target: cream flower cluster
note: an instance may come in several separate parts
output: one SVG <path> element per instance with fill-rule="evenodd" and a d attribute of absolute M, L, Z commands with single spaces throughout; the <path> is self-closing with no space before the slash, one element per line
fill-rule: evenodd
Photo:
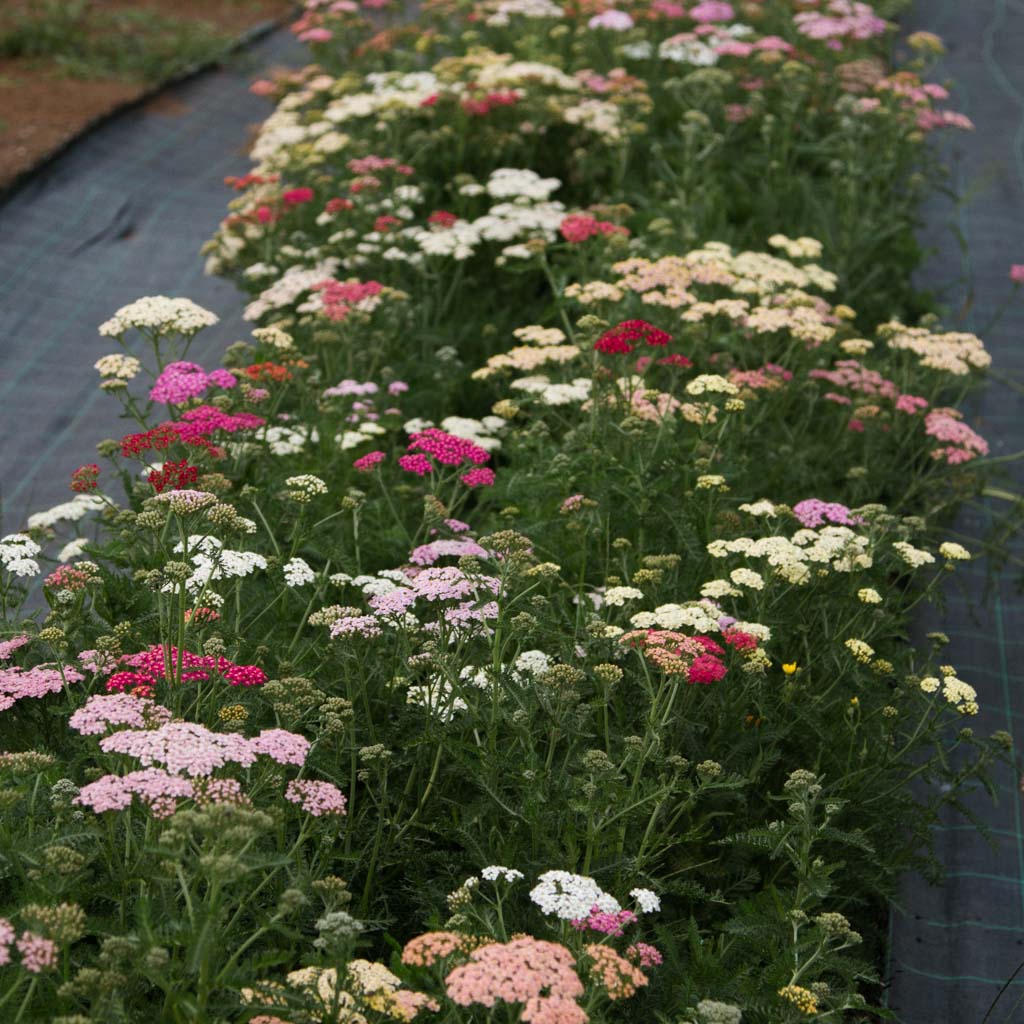
<path fill-rule="evenodd" d="M 710 542 L 706 549 L 713 558 L 724 558 L 734 554 L 742 554 L 746 559 L 763 558 L 774 570 L 775 574 L 791 584 L 802 585 L 810 581 L 813 567 L 847 573 L 870 568 L 873 561 L 869 539 L 844 526 L 827 526 L 818 530 L 801 529 L 790 538 L 775 536 L 757 539 L 742 537 L 731 540 L 720 539 Z"/>
<path fill-rule="evenodd" d="M 973 334 L 962 332 L 931 333 L 927 328 L 906 326 L 898 321 L 892 321 L 879 327 L 879 335 L 886 338 L 890 348 L 912 352 L 917 356 L 920 365 L 956 376 L 965 376 L 973 369 L 985 369 L 991 365 L 991 357 L 981 340 Z"/>
<path fill-rule="evenodd" d="M 99 334 L 105 337 L 120 338 L 132 328 L 159 336 L 173 334 L 190 336 L 202 329 L 217 324 L 219 317 L 187 298 L 171 298 L 163 296 L 147 296 L 139 299 L 117 310 L 113 317 L 100 325 Z"/>

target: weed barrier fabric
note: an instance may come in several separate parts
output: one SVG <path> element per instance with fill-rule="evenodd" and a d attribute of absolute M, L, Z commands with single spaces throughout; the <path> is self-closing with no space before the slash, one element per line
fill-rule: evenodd
<path fill-rule="evenodd" d="M 927 224 L 921 241 L 935 252 L 919 276 L 919 285 L 934 290 L 949 310 L 948 326 L 981 333 L 994 360 L 988 385 L 967 411 L 998 457 L 1024 450 L 1024 309 L 1019 298 L 992 329 L 985 327 L 1006 296 L 1009 266 L 1024 260 L 1024 5 L 1014 0 L 918 0 L 908 19 L 907 31 L 926 30 L 940 34 L 949 50 L 933 78 L 954 81 L 953 105 L 973 119 L 977 130 L 959 137 L 944 153 L 956 193 L 967 198 L 961 207 L 936 196 L 922 213 Z M 957 815 L 949 812 L 935 834 L 936 852 L 947 874 L 943 886 L 933 887 L 919 877 L 908 877 L 892 914 L 889 1006 L 902 1024 L 949 1022 L 1008 1024 L 1024 1021 L 1024 808 L 1018 769 L 1007 766 L 996 771 L 997 803 L 979 791 L 970 805 L 991 832 L 990 843 Z M 962 570 L 947 590 L 948 612 L 923 615 L 918 631 L 941 629 L 951 637 L 947 660 L 978 688 L 982 711 L 970 724 L 981 735 L 1004 729 L 1013 735 L 1018 751 L 1024 744 L 1024 607 L 1019 566 L 1010 565 L 986 595 L 986 565 L 980 560 Z M 1010 506 L 994 499 L 984 506 L 965 509 L 955 526 L 975 552 L 988 529 Z M 1019 462 L 1007 464 L 1006 490 L 1024 491 L 1024 469 Z M 1024 546 L 1019 536 L 1006 541 L 1011 554 L 1020 559 Z"/>
<path fill-rule="evenodd" d="M 27 514 L 70 499 L 69 475 L 79 464 L 95 460 L 94 443 L 126 432 L 115 408 L 98 389 L 99 377 L 91 368 L 96 359 L 119 348 L 115 342 L 99 336 L 96 328 L 120 307 L 144 295 L 186 296 L 218 314 L 222 321 L 197 339 L 190 358 L 219 360 L 226 345 L 245 336 L 241 297 L 231 282 L 205 276 L 199 249 L 223 215 L 230 194 L 222 178 L 248 170 L 247 145 L 250 127 L 269 116 L 271 105 L 247 91 L 257 72 L 273 65 L 306 63 L 307 53 L 287 32 L 277 31 L 232 56 L 225 65 L 162 91 L 154 100 L 117 114 L 89 132 L 0 203 L 0 437 L 0 535 L 22 528 Z"/>

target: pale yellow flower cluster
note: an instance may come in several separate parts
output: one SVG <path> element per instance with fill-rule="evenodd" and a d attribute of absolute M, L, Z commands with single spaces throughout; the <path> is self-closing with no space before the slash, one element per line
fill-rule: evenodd
<path fill-rule="evenodd" d="M 782 234 L 774 234 L 768 238 L 768 244 L 774 248 L 783 250 L 790 259 L 817 259 L 822 255 L 823 249 L 822 243 L 812 238 L 804 236 L 794 240 Z"/>
<path fill-rule="evenodd" d="M 908 327 L 897 321 L 892 321 L 879 327 L 879 335 L 887 339 L 890 348 L 913 352 L 918 358 L 919 365 L 958 376 L 965 376 L 973 369 L 984 369 L 991 365 L 991 357 L 985 349 L 983 342 L 973 334 L 962 332 L 931 333 L 928 329 L 920 327 Z"/>
<path fill-rule="evenodd" d="M 622 289 L 610 283 L 599 281 L 583 283 L 571 283 L 565 288 L 563 295 L 568 298 L 572 298 L 583 305 L 591 305 L 603 302 L 616 303 L 622 300 L 624 293 Z"/>
<path fill-rule="evenodd" d="M 793 585 L 805 585 L 812 579 L 812 569 L 818 575 L 827 575 L 829 571 L 848 573 L 872 567 L 873 562 L 869 540 L 845 526 L 827 526 L 818 530 L 801 529 L 790 538 L 775 536 L 757 539 L 742 537 L 731 540 L 718 539 L 708 544 L 707 551 L 714 559 L 739 554 L 748 559 L 764 559 L 773 571 L 774 575 Z"/>
<path fill-rule="evenodd" d="M 962 714 L 967 715 L 976 715 L 979 710 L 976 690 L 969 684 L 959 679 L 953 666 L 945 665 L 940 667 L 941 679 L 931 676 L 921 679 L 919 685 L 922 691 L 928 694 L 935 693 L 941 688 L 943 698 Z"/>

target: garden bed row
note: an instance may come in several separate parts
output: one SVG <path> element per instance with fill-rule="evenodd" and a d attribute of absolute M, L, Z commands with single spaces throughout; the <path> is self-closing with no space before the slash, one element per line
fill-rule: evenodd
<path fill-rule="evenodd" d="M 941 179 L 925 144 L 931 130 L 969 128 L 925 75 L 942 42 L 919 32 L 893 64 L 891 10 L 846 0 L 558 6 L 547 0 L 440 3 L 382 30 L 380 4 L 311 3 L 297 28 L 317 63 L 255 87 L 277 99 L 206 255 L 208 269 L 239 281 L 252 329 L 215 368 L 188 361 L 190 342 L 217 318 L 186 298 L 142 297 L 98 328 L 113 346 L 95 369 L 129 426 L 72 476 L 73 498 L 0 541 L 7 639 L 0 643 L 0 771 L 7 775 L 0 843 L 9 882 L 0 925 L 0 1003 L 12 1020 L 321 1021 L 664 1021 L 708 1024 L 879 1020 L 886 898 L 905 869 L 928 867 L 928 830 L 942 804 L 963 802 L 1008 743 L 970 730 L 979 695 L 943 657 L 944 636 L 908 641 L 909 616 L 970 553 L 943 529 L 958 501 L 980 488 L 988 446 L 957 408 L 991 361 L 977 336 L 945 330 L 910 284 L 917 203 Z M 36 577 L 51 609 L 42 623 L 22 621 L 20 608 Z"/>

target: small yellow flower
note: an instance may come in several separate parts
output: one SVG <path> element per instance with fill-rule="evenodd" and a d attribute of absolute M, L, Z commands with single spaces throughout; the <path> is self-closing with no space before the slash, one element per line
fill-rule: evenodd
<path fill-rule="evenodd" d="M 790 676 L 794 675 L 798 670 L 798 663 L 794 661 L 790 663 L 783 663 L 781 667 L 785 675 Z"/>
<path fill-rule="evenodd" d="M 850 704 L 855 708 L 859 706 L 859 699 L 856 695 L 850 699 Z"/>

